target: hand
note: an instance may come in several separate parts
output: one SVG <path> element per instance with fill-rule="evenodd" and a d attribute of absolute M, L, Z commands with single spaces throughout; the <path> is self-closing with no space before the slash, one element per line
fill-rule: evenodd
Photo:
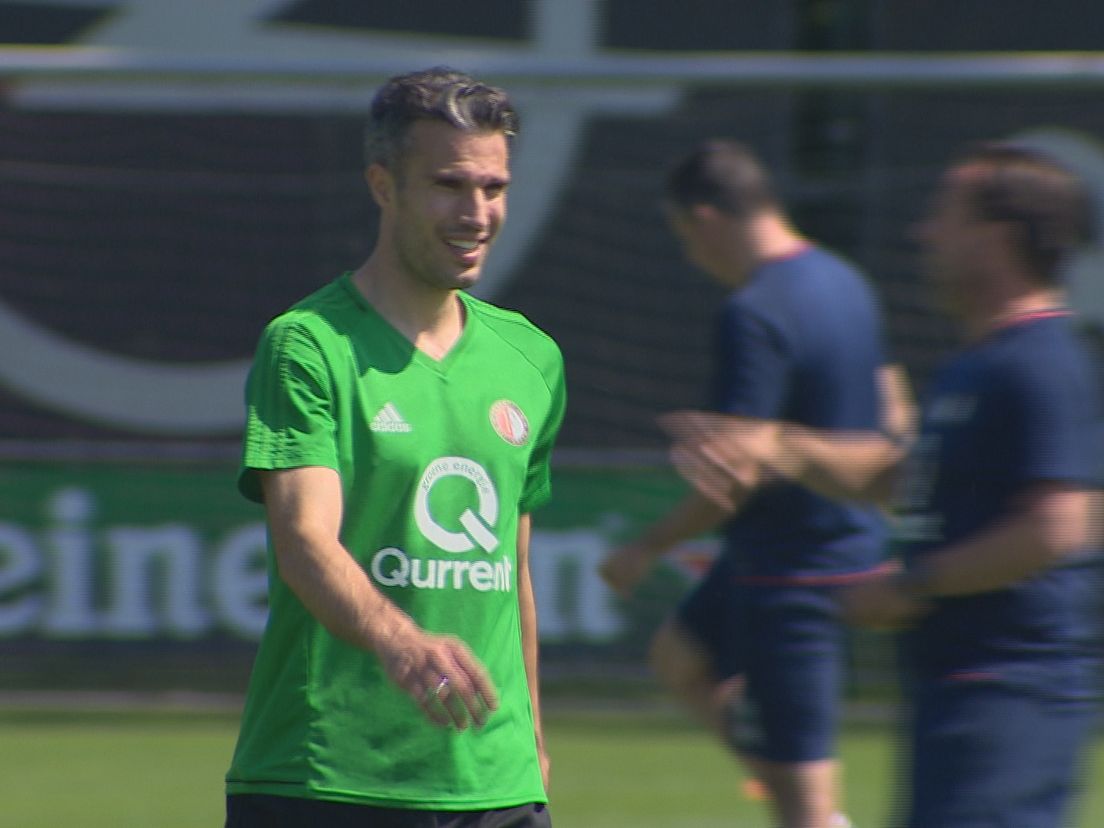
<path fill-rule="evenodd" d="M 498 707 L 497 695 L 491 680 L 482 664 L 462 641 L 452 636 L 434 635 L 413 627 L 376 650 L 389 677 L 415 701 L 430 721 L 438 725 L 464 730 L 471 724 L 482 727 L 490 713 Z"/>
<path fill-rule="evenodd" d="M 613 550 L 599 566 L 599 574 L 608 586 L 623 598 L 630 598 L 633 592 L 645 578 L 653 565 L 654 556 L 642 545 L 634 543 L 625 545 Z"/>
<path fill-rule="evenodd" d="M 660 417 L 660 425 L 672 436 L 671 458 L 676 470 L 701 494 L 726 511 L 735 511 L 745 494 L 773 478 L 781 462 L 781 425 L 775 421 L 697 411 L 679 411 Z"/>
<path fill-rule="evenodd" d="M 871 629 L 892 630 L 902 629 L 910 626 L 930 609 L 929 604 L 912 596 L 901 587 L 901 576 L 899 572 L 888 571 L 840 591 L 840 598 L 844 619 L 850 624 Z"/>

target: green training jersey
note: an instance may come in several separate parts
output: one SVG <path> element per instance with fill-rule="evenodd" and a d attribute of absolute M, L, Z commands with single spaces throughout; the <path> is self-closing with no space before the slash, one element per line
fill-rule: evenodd
<path fill-rule="evenodd" d="M 268 793 L 375 805 L 440 810 L 479 810 L 545 801 L 536 748 L 533 716 L 522 654 L 516 566 L 518 518 L 546 501 L 550 492 L 549 455 L 566 405 L 561 354 L 552 340 L 519 315 L 459 293 L 467 314 L 462 335 L 440 362 L 419 351 L 369 305 L 346 273 L 275 319 L 263 334 L 247 386 L 247 428 L 239 487 L 248 498 L 261 499 L 257 470 L 321 465 L 339 472 L 345 499 L 341 540 L 383 593 L 428 631 L 459 636 L 486 666 L 501 699 L 484 728 L 459 732 L 430 724 L 412 699 L 390 682 L 375 655 L 334 638 L 308 612 L 280 578 L 269 553 L 269 616 L 251 676 L 238 743 L 227 779 L 227 793 Z"/>

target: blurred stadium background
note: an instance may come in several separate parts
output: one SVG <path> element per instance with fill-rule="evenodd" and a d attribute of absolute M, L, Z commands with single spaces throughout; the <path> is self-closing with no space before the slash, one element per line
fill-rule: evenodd
<path fill-rule="evenodd" d="M 393 73 L 444 62 L 510 88 L 521 102 L 523 119 L 509 221 L 482 294 L 526 314 L 561 342 L 572 396 L 557 458 L 557 497 L 539 517 L 533 552 L 547 683 L 567 694 L 651 693 L 641 657 L 651 629 L 714 552 L 709 539 L 683 547 L 630 604 L 615 600 L 593 571 L 605 551 L 668 503 L 680 487 L 665 466 L 655 415 L 701 399 L 707 327 L 719 293 L 683 262 L 657 205 L 662 170 L 674 156 L 705 137 L 730 136 L 751 144 L 771 165 L 800 228 L 866 267 L 886 306 L 891 345 L 919 388 L 954 336 L 929 307 L 908 236 L 943 163 L 968 141 L 1022 135 L 1060 153 L 1104 194 L 1104 106 L 1103 5 L 1082 0 L 1043 5 L 1027 0 L 567 0 L 387 3 L 345 1 L 0 0 L 0 215 L 0 690 L 240 692 L 264 615 L 262 515 L 234 493 L 242 377 L 258 333 L 271 315 L 361 260 L 371 245 L 374 212 L 361 178 L 361 120 L 374 86 Z M 856 699 L 885 699 L 893 674 L 885 639 L 856 636 L 852 690 Z M 1075 268 L 1075 295 L 1090 335 L 1104 318 L 1099 250 Z"/>

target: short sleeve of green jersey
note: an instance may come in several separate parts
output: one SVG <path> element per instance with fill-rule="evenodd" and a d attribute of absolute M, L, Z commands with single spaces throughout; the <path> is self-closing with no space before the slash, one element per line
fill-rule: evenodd
<path fill-rule="evenodd" d="M 566 404 L 566 393 L 562 358 L 556 348 L 554 367 L 545 371 L 551 397 L 547 415 L 538 434 L 530 460 L 528 474 L 519 504 L 519 511 L 523 514 L 531 512 L 548 501 L 551 496 L 551 452 L 564 416 Z"/>
<path fill-rule="evenodd" d="M 286 469 L 307 466 L 338 468 L 330 375 L 318 341 L 303 324 L 284 318 L 272 321 L 262 336 L 246 386 L 246 423 L 242 464 L 238 482 L 239 489 L 245 497 L 258 502 L 262 500 L 258 470 Z"/>

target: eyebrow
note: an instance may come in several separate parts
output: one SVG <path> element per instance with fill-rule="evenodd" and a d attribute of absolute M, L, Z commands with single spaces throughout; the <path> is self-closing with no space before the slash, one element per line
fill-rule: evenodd
<path fill-rule="evenodd" d="M 453 171 L 438 171 L 431 174 L 434 181 L 463 181 L 476 180 L 480 182 L 480 186 L 497 185 L 508 185 L 511 181 L 510 175 L 502 176 L 492 176 L 485 179 L 481 177 L 473 177 L 465 174 Z"/>

